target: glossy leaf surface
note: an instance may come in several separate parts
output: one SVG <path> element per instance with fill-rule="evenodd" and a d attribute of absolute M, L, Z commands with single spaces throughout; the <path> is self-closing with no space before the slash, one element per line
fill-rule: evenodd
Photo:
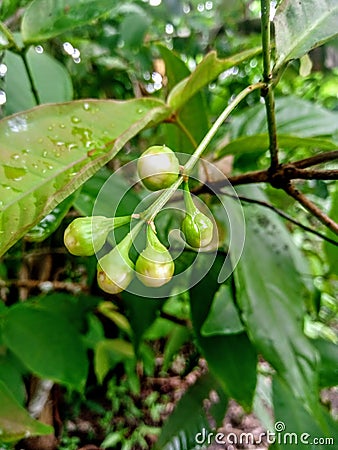
<path fill-rule="evenodd" d="M 283 0 L 278 7 L 274 18 L 276 41 L 276 67 L 279 67 L 289 60 L 302 57 L 312 49 L 324 43 L 338 34 L 337 28 L 338 16 L 338 4 L 336 0 L 304 0 L 300 1 L 288 0 Z"/>
<path fill-rule="evenodd" d="M 114 3 L 109 0 L 69 0 L 65 3 L 57 0 L 34 0 L 27 9 L 24 15 L 21 27 L 22 36 L 25 43 L 41 43 L 42 41 L 58 35 L 77 26 L 83 25 L 99 18 L 114 7 Z"/>
<path fill-rule="evenodd" d="M 122 102 L 107 100 L 85 100 L 62 104 L 46 105 L 8 117 L 0 122 L 1 145 L 0 172 L 0 254 L 2 254 L 31 228 L 50 212 L 53 208 L 75 190 L 109 160 L 113 158 L 128 140 L 152 121 L 156 121 L 167 114 L 167 110 L 160 101 L 148 99 L 141 99 Z"/>
<path fill-rule="evenodd" d="M 256 347 L 267 361 L 273 365 L 291 389 L 293 394 L 308 405 L 312 405 L 316 396 L 316 353 L 303 331 L 303 322 L 305 311 L 305 299 L 308 294 L 304 280 L 309 270 L 305 260 L 295 245 L 281 220 L 272 212 L 258 205 L 251 205 L 243 207 L 246 220 L 246 239 L 243 251 L 235 272 L 235 278 L 237 286 L 237 300 L 250 336 Z M 239 189 L 239 193 L 255 198 L 265 199 L 258 188 L 252 186 Z M 236 210 L 239 206 L 233 200 L 225 199 L 230 214 L 236 214 Z"/>
<path fill-rule="evenodd" d="M 218 283 L 218 277 L 223 264 L 223 257 L 218 255 L 213 266 L 205 277 L 198 283 L 190 289 L 190 301 L 192 322 L 198 345 L 202 353 L 205 357 L 211 371 L 219 381 L 222 387 L 227 394 L 238 401 L 246 408 L 250 408 L 254 393 L 256 382 L 256 366 L 257 360 L 256 352 L 245 333 L 204 336 L 202 333 L 202 327 L 209 312 L 214 297 L 220 286 Z"/>

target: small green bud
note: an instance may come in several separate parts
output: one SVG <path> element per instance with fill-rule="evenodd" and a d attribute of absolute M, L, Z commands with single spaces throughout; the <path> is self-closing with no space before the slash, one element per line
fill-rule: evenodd
<path fill-rule="evenodd" d="M 164 145 L 162 146 L 153 146 L 147 149 L 138 159 L 137 168 L 139 176 L 146 188 L 153 191 L 168 188 L 178 179 L 179 173 L 179 162 L 175 154 L 171 149 Z"/>
<path fill-rule="evenodd" d="M 174 274 L 174 263 L 170 254 L 164 245 L 160 242 L 155 233 L 150 226 L 148 226 L 147 233 L 147 243 L 146 248 L 142 251 L 137 260 L 135 266 L 137 276 L 144 285 L 150 287 L 159 287 L 169 282 Z"/>
<path fill-rule="evenodd" d="M 91 217 L 85 217 L 77 218 L 70 223 L 64 233 L 64 243 L 69 252 L 77 256 L 91 256 L 102 248 L 110 231 L 129 222 L 130 222 L 130 216 L 111 218 L 107 218 L 103 216 L 93 216 Z"/>
<path fill-rule="evenodd" d="M 213 235 L 213 224 L 211 220 L 196 207 L 192 200 L 188 185 L 188 183 L 185 183 L 184 188 L 184 196 L 186 208 L 186 214 L 181 226 L 181 229 L 185 237 L 187 243 L 192 247 L 197 248 L 206 247 L 212 241 Z"/>
<path fill-rule="evenodd" d="M 134 273 L 134 265 L 129 256 L 129 252 L 132 242 L 130 232 L 120 243 L 98 261 L 97 270 L 97 279 L 99 287 L 104 291 L 112 294 L 116 294 L 126 289 L 132 280 Z"/>

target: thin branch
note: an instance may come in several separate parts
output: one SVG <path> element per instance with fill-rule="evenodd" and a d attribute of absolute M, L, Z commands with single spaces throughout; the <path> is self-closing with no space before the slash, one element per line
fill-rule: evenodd
<path fill-rule="evenodd" d="M 333 169 L 328 170 L 302 169 L 296 168 L 291 166 L 290 168 L 286 167 L 284 172 L 285 174 L 285 178 L 290 180 L 293 179 L 305 179 L 309 180 L 313 179 L 320 180 L 338 180 L 338 170 Z"/>
<path fill-rule="evenodd" d="M 7 281 L 0 280 L 0 287 L 11 287 L 9 286 L 23 287 L 31 289 L 37 288 L 44 292 L 48 292 L 54 290 L 63 290 L 71 292 L 75 294 L 81 292 L 88 291 L 88 287 L 82 284 L 78 283 L 57 281 L 52 281 L 46 280 L 48 281 L 34 280 L 5 280 Z"/>
<path fill-rule="evenodd" d="M 271 42 L 270 5 L 270 0 L 261 0 L 261 26 L 263 65 L 263 79 L 267 86 L 265 90 L 262 90 L 262 95 L 265 100 L 269 138 L 270 164 L 270 172 L 272 173 L 276 171 L 279 165 L 278 154 L 277 129 L 275 111 L 275 106 L 271 68 Z"/>
<path fill-rule="evenodd" d="M 321 222 L 337 235 L 338 233 L 338 224 L 334 220 L 329 217 L 320 209 L 303 194 L 300 192 L 290 183 L 284 187 L 285 192 L 296 200 L 306 209 L 311 213 Z"/>
<path fill-rule="evenodd" d="M 222 191 L 222 194 L 232 198 L 236 200 L 236 199 L 247 203 L 253 204 L 257 204 L 264 207 L 269 209 L 276 213 L 283 218 L 308 232 L 313 234 L 330 243 L 338 247 L 338 242 L 328 237 L 312 228 L 305 225 L 295 219 L 280 209 L 267 202 L 246 197 L 240 195 L 236 196 Z"/>
<path fill-rule="evenodd" d="M 338 159 L 338 150 L 334 150 L 329 152 L 321 153 L 317 155 L 297 161 L 293 162 L 292 165 L 298 168 L 305 168 L 319 164 L 320 164 L 332 161 Z"/>

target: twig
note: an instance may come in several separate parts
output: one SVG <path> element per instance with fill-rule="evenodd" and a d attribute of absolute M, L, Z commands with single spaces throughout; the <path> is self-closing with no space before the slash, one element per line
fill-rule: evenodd
<path fill-rule="evenodd" d="M 263 65 L 263 80 L 267 85 L 265 89 L 261 91 L 265 101 L 269 138 L 270 164 L 270 172 L 272 173 L 276 171 L 279 165 L 278 154 L 277 131 L 274 96 L 272 80 L 271 65 L 271 52 L 270 33 L 271 29 L 270 20 L 270 0 L 261 0 L 261 26 Z"/>
<path fill-rule="evenodd" d="M 7 281 L 0 280 L 0 287 L 8 287 L 13 285 L 19 287 L 23 287 L 32 289 L 33 288 L 37 288 L 44 292 L 48 292 L 54 290 L 65 290 L 71 292 L 75 294 L 81 292 L 87 291 L 88 287 L 82 284 L 70 282 L 52 281 L 30 280 L 5 280 Z"/>
<path fill-rule="evenodd" d="M 296 168 L 291 166 L 289 169 L 286 165 L 285 170 L 285 178 L 290 180 L 291 179 L 305 179 L 312 180 L 310 179 L 323 180 L 338 180 L 338 170 L 332 169 L 327 170 L 303 169 Z"/>
<path fill-rule="evenodd" d="M 319 164 L 320 164 L 332 161 L 336 159 L 338 159 L 338 150 L 333 150 L 335 151 L 326 152 L 307 158 L 297 161 L 293 162 L 292 165 L 298 168 L 305 168 Z"/>
<path fill-rule="evenodd" d="M 296 200 L 306 209 L 311 213 L 321 222 L 337 235 L 338 233 L 338 224 L 334 220 L 329 217 L 320 209 L 303 194 L 300 192 L 290 183 L 284 187 L 285 192 Z"/>
<path fill-rule="evenodd" d="M 236 196 L 222 191 L 222 194 L 232 198 L 236 200 L 236 199 L 247 203 L 256 204 L 269 209 L 276 213 L 283 218 L 303 229 L 308 232 L 313 234 L 330 243 L 338 247 L 338 241 L 336 241 L 315 230 L 310 227 L 299 222 L 291 216 L 286 213 L 282 210 L 276 207 L 271 204 L 264 201 L 254 199 L 239 195 Z"/>

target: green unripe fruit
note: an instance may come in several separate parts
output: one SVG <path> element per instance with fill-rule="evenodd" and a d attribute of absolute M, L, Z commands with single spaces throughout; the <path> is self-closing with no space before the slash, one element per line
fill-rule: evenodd
<path fill-rule="evenodd" d="M 128 254 L 132 243 L 130 232 L 120 243 L 98 261 L 97 270 L 97 281 L 100 288 L 104 291 L 111 294 L 116 294 L 126 289 L 132 280 L 134 273 L 134 264 L 130 259 Z"/>
<path fill-rule="evenodd" d="M 193 202 L 188 186 L 188 183 L 185 183 L 184 188 L 184 197 L 186 209 L 186 215 L 181 225 L 181 229 L 185 237 L 186 242 L 192 247 L 197 248 L 206 247 L 212 241 L 213 235 L 213 224 L 211 220 L 197 208 Z"/>
<path fill-rule="evenodd" d="M 181 227 L 182 231 L 185 236 L 186 241 L 191 247 L 198 248 L 204 247 L 208 245 L 211 241 L 213 237 L 213 224 L 207 216 L 200 212 L 196 212 L 194 215 L 186 214 Z"/>
<path fill-rule="evenodd" d="M 176 181 L 179 175 L 179 162 L 174 152 L 169 148 L 164 145 L 162 146 L 152 146 L 145 151 L 138 160 L 137 167 L 139 176 L 146 188 L 153 191 L 168 188 Z"/>
<path fill-rule="evenodd" d="M 158 239 L 151 226 L 148 226 L 147 233 L 147 247 L 142 251 L 137 260 L 135 266 L 137 276 L 144 285 L 150 287 L 158 287 L 162 286 L 170 281 L 174 273 L 174 263 L 170 254 L 166 248 Z"/>
<path fill-rule="evenodd" d="M 91 217 L 87 217 L 77 218 L 70 223 L 64 233 L 64 243 L 69 252 L 77 256 L 90 256 L 102 248 L 110 231 L 115 228 L 130 222 L 130 216 L 111 218 L 107 218 L 103 216 L 93 216 Z"/>

